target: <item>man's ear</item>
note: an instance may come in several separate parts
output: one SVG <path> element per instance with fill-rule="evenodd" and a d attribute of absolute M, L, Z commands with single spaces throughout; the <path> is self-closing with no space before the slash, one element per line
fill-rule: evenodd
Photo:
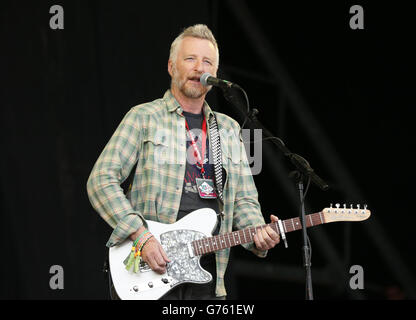
<path fill-rule="evenodd" d="M 171 77 L 172 77 L 172 71 L 173 65 L 172 67 L 172 62 L 169 58 L 168 63 L 168 72 Z"/>

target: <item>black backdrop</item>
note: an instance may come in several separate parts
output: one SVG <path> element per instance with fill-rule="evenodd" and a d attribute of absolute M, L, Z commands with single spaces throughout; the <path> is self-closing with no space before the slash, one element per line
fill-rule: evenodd
<path fill-rule="evenodd" d="M 329 234 L 331 243 L 343 254 L 348 253 L 350 265 L 357 264 L 364 266 L 366 287 L 363 291 L 368 299 L 413 298 L 412 290 L 405 289 L 386 262 L 383 252 L 397 251 L 407 269 L 415 270 L 413 230 L 415 219 L 412 211 L 413 189 L 413 126 L 412 109 L 415 100 L 412 41 L 415 31 L 410 8 L 402 2 L 388 5 L 362 3 L 365 14 L 365 30 L 351 30 L 349 26 L 349 9 L 354 3 L 347 2 L 329 5 L 325 3 L 272 5 L 271 1 L 184 1 L 168 2 L 64 1 L 6 2 L 1 3 L 1 191 L 1 297 L 7 299 L 107 299 L 107 288 L 101 269 L 106 253 L 105 243 L 111 231 L 89 204 L 85 187 L 88 176 L 96 159 L 125 113 L 133 106 L 162 96 L 169 84 L 167 62 L 170 43 L 184 27 L 197 23 L 207 23 L 216 35 L 220 48 L 220 73 L 245 88 L 252 104 L 261 110 L 259 118 L 275 134 L 283 138 L 291 150 L 304 156 L 312 166 L 334 188 L 324 193 L 312 185 L 308 192 L 309 207 L 316 212 L 331 203 L 358 201 L 368 204 L 384 231 L 382 236 L 390 247 L 376 248 L 367 230 L 359 224 L 346 228 L 343 223 L 317 227 Z M 362 192 L 357 199 L 345 199 L 342 182 L 336 182 L 312 144 L 305 128 L 279 96 L 276 84 L 270 81 L 270 71 L 258 55 L 260 48 L 253 44 L 233 13 L 233 5 L 246 7 L 295 83 L 318 123 Z M 262 278 L 262 265 L 283 264 L 301 266 L 301 234 L 289 236 L 289 250 L 280 246 L 272 251 L 266 259 L 260 261 L 240 248 L 233 249 L 229 271 L 238 270 L 238 261 L 257 261 L 256 270 L 250 275 L 246 273 L 227 274 L 227 287 L 232 298 L 304 298 L 303 282 Z M 266 221 L 270 212 L 277 212 L 282 219 L 298 215 L 280 183 L 274 180 L 275 161 L 284 161 L 277 156 L 273 161 L 264 161 L 261 173 L 255 177 Z M 240 114 L 224 100 L 220 93 L 215 90 L 209 96 L 209 103 L 217 110 L 235 117 L 241 122 Z M 51 30 L 49 7 L 59 3 L 64 9 L 64 30 Z M 336 287 L 316 285 L 315 297 L 348 299 L 352 297 Z M 51 290 L 49 268 L 58 264 L 64 268 L 64 290 Z M 323 267 L 328 263 L 320 247 L 313 243 L 313 269 Z"/>

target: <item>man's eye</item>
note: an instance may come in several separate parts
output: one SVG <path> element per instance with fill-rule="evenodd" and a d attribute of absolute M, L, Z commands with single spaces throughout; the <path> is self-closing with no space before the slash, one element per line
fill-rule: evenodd
<path fill-rule="evenodd" d="M 204 61 L 204 62 L 210 65 L 212 65 L 211 61 L 207 60 Z"/>

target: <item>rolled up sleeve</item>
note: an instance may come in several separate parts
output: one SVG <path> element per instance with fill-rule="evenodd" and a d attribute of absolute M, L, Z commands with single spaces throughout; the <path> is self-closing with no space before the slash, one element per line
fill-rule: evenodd
<path fill-rule="evenodd" d="M 237 185 L 236 193 L 234 203 L 234 211 L 233 228 L 239 230 L 251 227 L 264 225 L 265 223 L 261 210 L 260 204 L 258 200 L 258 194 L 248 162 L 244 145 L 240 140 L 240 158 L 241 156 L 240 167 L 239 182 Z M 262 251 L 258 250 L 253 242 L 247 244 L 243 244 L 244 248 L 251 251 L 256 255 L 260 257 L 266 257 L 267 251 Z"/>

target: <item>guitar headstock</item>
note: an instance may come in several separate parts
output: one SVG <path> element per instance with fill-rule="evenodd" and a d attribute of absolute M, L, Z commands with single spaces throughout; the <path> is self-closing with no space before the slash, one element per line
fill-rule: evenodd
<path fill-rule="evenodd" d="M 337 203 L 335 206 L 335 208 L 331 206 L 322 210 L 324 217 L 326 223 L 332 222 L 343 221 L 361 221 L 365 220 L 369 218 L 371 214 L 370 210 L 368 210 L 366 205 L 361 209 L 359 204 L 354 208 L 352 204 L 348 208 L 345 203 L 342 207 Z"/>

